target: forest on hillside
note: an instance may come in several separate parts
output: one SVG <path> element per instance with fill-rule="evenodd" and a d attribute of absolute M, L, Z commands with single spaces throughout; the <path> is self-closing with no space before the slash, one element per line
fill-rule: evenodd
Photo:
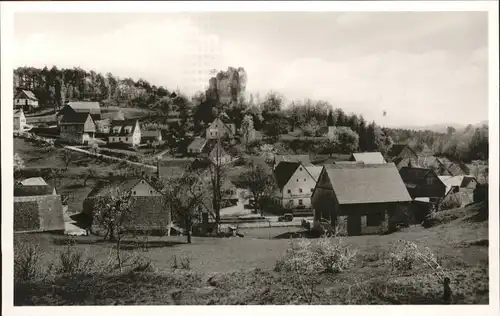
<path fill-rule="evenodd" d="M 286 97 L 277 92 L 270 91 L 263 98 L 246 93 L 247 74 L 244 68 L 240 67 L 220 71 L 211 78 L 207 90 L 198 92 L 190 99 L 180 91 L 173 91 L 163 86 L 157 86 L 141 78 L 136 81 L 131 78 L 120 78 L 110 73 L 102 74 L 92 70 L 88 71 L 78 67 L 63 69 L 51 68 L 20 67 L 14 70 L 14 89 L 24 88 L 33 91 L 43 109 L 52 108 L 56 110 L 67 101 L 76 100 L 98 101 L 104 106 L 132 107 L 150 109 L 158 114 L 156 123 L 164 124 L 168 116 L 176 116 L 179 120 L 169 124 L 177 136 L 184 137 L 187 133 L 200 134 L 215 117 L 220 117 L 227 122 L 234 123 L 237 129 L 241 131 L 253 128 L 276 140 L 283 134 L 311 137 L 324 136 L 328 130 L 328 126 L 335 126 L 333 140 L 321 140 L 320 146 L 335 152 L 370 151 L 379 151 L 386 155 L 393 143 L 407 143 L 418 152 L 426 148 L 438 155 L 467 162 L 478 159 L 484 160 L 488 159 L 488 125 L 474 127 L 470 124 L 465 130 L 456 130 L 450 127 L 446 133 L 386 128 L 382 128 L 375 123 L 366 121 L 362 115 L 347 113 L 339 106 L 334 106 L 327 101 L 310 99 L 286 101 Z"/>

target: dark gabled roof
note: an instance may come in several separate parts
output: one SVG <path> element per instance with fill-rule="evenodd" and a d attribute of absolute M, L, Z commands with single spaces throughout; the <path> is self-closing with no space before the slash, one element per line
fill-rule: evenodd
<path fill-rule="evenodd" d="M 109 133 L 109 136 L 129 136 L 133 134 L 137 125 L 138 121 L 137 119 L 128 119 L 124 120 L 115 120 L 111 121 Z M 130 131 L 128 134 L 125 130 L 130 127 Z"/>
<path fill-rule="evenodd" d="M 393 144 L 391 148 L 387 154 L 387 156 L 393 158 L 399 156 L 402 151 L 407 147 L 409 148 L 410 147 L 406 144 Z"/>
<path fill-rule="evenodd" d="M 339 204 L 353 204 L 376 203 L 401 202 L 410 202 L 411 198 L 399 174 L 397 169 L 393 163 L 387 163 L 385 164 L 358 164 L 336 165 L 325 165 L 324 168 L 330 180 Z"/>
<path fill-rule="evenodd" d="M 399 172 L 401 177 L 405 183 L 414 183 L 412 184 L 418 183 L 427 176 L 428 173 L 433 173 L 435 172 L 431 169 L 426 168 L 410 167 L 402 167 Z"/>
<path fill-rule="evenodd" d="M 90 114 L 89 113 L 85 113 L 67 112 L 69 113 L 65 113 L 61 120 L 61 124 L 84 124 Z"/>
<path fill-rule="evenodd" d="M 308 166 L 312 165 L 309 155 L 275 155 L 275 163 L 278 164 L 281 162 L 301 162 L 304 166 Z"/>
<path fill-rule="evenodd" d="M 274 176 L 276 180 L 277 185 L 280 190 L 284 187 L 296 170 L 301 164 L 300 162 L 281 161 L 277 166 L 274 171 Z"/>
<path fill-rule="evenodd" d="M 363 163 L 370 164 L 379 164 L 386 163 L 385 160 L 380 152 L 362 152 L 360 153 L 353 153 L 351 156 L 351 160 L 365 162 Z"/>
<path fill-rule="evenodd" d="M 21 90 L 16 94 L 15 99 L 19 99 L 19 95 L 22 94 L 24 94 L 28 99 L 35 100 L 35 101 L 38 100 L 37 98 L 32 91 L 26 90 Z"/>

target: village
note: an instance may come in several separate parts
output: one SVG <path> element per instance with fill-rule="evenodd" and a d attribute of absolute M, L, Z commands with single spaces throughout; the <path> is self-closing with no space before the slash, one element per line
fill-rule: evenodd
<path fill-rule="evenodd" d="M 232 183 L 222 183 L 225 194 L 222 202 L 232 206 L 221 209 L 226 224 L 249 226 L 253 223 L 266 222 L 265 226 L 285 226 L 287 221 L 296 226 L 318 227 L 322 222 L 343 223 L 342 230 L 349 235 L 392 232 L 396 225 L 420 224 L 431 210 L 444 209 L 445 205 L 455 203 L 459 208 L 484 199 L 484 187 L 478 184 L 476 177 L 465 170 L 467 166 L 430 155 L 420 156 L 406 144 L 394 144 L 385 158 L 380 152 L 356 152 L 339 158 L 327 157 L 316 161 L 308 155 L 290 155 L 270 152 L 266 155 L 246 157 L 249 161 L 270 165 L 275 183 L 275 191 L 272 196 L 283 212 L 271 216 L 251 216 L 252 212 L 245 212 L 245 207 L 254 209 L 248 202 L 255 203 L 256 197 L 246 191 L 246 200 L 241 198 L 242 188 L 238 188 Z M 56 116 L 59 133 L 56 137 L 63 143 L 67 143 L 65 150 L 112 159 L 122 153 L 121 161 L 131 164 L 141 164 L 129 158 L 135 156 L 126 154 L 129 148 L 145 147 L 152 148 L 162 144 L 162 132 L 158 130 L 144 130 L 138 118 L 127 118 L 119 111 L 111 118 L 103 119 L 99 102 L 68 102 Z M 181 168 L 203 168 L 204 163 L 213 164 L 220 169 L 246 158 L 229 155 L 220 144 L 221 139 L 234 140 L 245 136 L 236 134 L 235 125 L 217 118 L 211 123 L 203 134 L 193 138 L 182 158 L 168 158 L 160 153 L 151 164 L 144 162 L 144 166 L 155 172 L 125 179 L 122 183 L 107 184 L 131 192 L 134 197 L 156 200 L 161 194 L 151 181 L 151 173 L 158 179 L 183 176 Z M 16 187 L 16 206 L 23 210 L 22 205 L 33 200 L 54 200 L 53 204 L 40 202 L 38 213 L 54 216 L 47 227 L 38 226 L 36 230 L 66 230 L 62 200 L 58 193 L 41 176 L 22 180 Z M 31 91 L 20 90 L 13 102 L 16 106 L 14 117 L 15 132 L 22 138 L 33 137 L 29 130 L 35 128 L 26 123 L 25 109 L 28 113 L 37 105 L 37 100 Z M 165 229 L 169 236 L 173 227 L 182 233 L 178 223 L 174 223 L 168 209 L 157 213 L 158 219 L 150 221 L 165 227 L 151 226 L 146 229 Z M 208 209 L 198 215 L 199 219 L 204 218 L 202 233 L 208 233 L 209 222 L 215 218 Z M 145 205 L 137 205 L 134 212 L 140 224 L 145 221 L 139 217 L 152 216 Z M 29 231 L 33 223 L 16 222 L 16 231 Z M 252 130 L 245 135 L 247 141 L 254 141 L 259 132 Z M 98 190 L 91 190 L 85 201 L 104 194 Z M 93 218 L 93 211 L 91 207 L 84 210 L 88 217 Z M 333 137 L 333 126 L 329 126 L 326 137 Z M 96 145 L 107 149 L 100 155 Z M 335 200 L 323 199 L 332 196 L 331 191 L 335 196 Z M 351 210 L 353 203 L 360 211 Z M 379 211 L 373 211 L 372 207 L 381 207 Z M 67 234 L 79 234 L 68 229 Z M 79 233 L 89 233 L 88 229 Z"/>
<path fill-rule="evenodd" d="M 275 147 L 276 137 L 269 137 L 250 126 L 238 128 L 225 115 L 218 115 L 198 135 L 188 134 L 183 152 L 164 145 L 170 136 L 165 129 L 153 129 L 151 115 L 116 107 L 109 109 L 94 101 L 68 101 L 54 114 L 40 116 L 38 100 L 32 92 L 21 88 L 14 97 L 15 176 L 14 199 L 14 231 L 21 236 L 31 233 L 53 233 L 75 238 L 73 247 L 84 246 L 86 238 L 114 241 L 140 243 L 182 243 L 207 245 L 203 238 L 246 239 L 258 243 L 263 239 L 314 238 L 325 236 L 382 236 L 399 234 L 412 227 L 431 227 L 436 220 L 451 211 L 462 215 L 464 210 L 480 211 L 487 202 L 487 173 L 478 171 L 478 162 L 470 164 L 435 156 L 428 147 L 418 153 L 407 144 L 394 144 L 385 152 L 300 153 L 278 152 Z M 333 142 L 339 127 L 328 125 L 322 134 L 315 136 L 291 136 L 307 142 Z M 203 270 L 215 264 L 205 262 Z M 118 212 L 120 203 L 128 206 Z M 214 270 L 231 265 L 230 261 Z M 281 254 L 287 247 L 282 244 Z M 255 150 L 248 150 L 252 143 Z"/>
<path fill-rule="evenodd" d="M 497 184 L 488 167 L 495 163 L 489 140 L 496 127 L 488 119 L 488 51 L 488 15 L 468 12 L 411 13 L 271 12 L 208 12 L 200 13 L 109 13 L 19 14 L 15 19 L 12 87 L 2 90 L 4 112 L 12 107 L 13 127 L 6 135 L 13 138 L 13 182 L 6 185 L 8 197 L 12 197 L 13 243 L 2 251 L 13 257 L 13 306 L 111 305 L 436 305 L 491 304 L 492 280 L 490 201 Z"/>

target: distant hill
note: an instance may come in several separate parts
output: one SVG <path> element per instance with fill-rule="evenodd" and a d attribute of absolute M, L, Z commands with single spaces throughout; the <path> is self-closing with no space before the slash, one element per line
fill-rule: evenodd
<path fill-rule="evenodd" d="M 461 130 L 465 129 L 467 125 L 461 124 L 450 123 L 446 124 L 442 123 L 444 124 L 437 124 L 418 126 L 399 126 L 394 128 L 408 129 L 420 131 L 426 130 L 430 130 L 436 132 L 442 133 L 446 133 L 449 126 L 453 127 L 457 130 Z M 489 125 L 488 120 L 484 120 L 475 124 L 471 124 L 475 127 L 479 127 L 483 125 Z"/>

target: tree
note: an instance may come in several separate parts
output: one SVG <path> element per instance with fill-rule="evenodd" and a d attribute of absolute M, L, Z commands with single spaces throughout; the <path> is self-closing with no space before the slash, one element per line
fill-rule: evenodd
<path fill-rule="evenodd" d="M 334 132 L 334 139 L 336 142 L 338 150 L 343 153 L 351 153 L 357 150 L 359 145 L 359 138 L 358 134 L 348 127 L 342 126 L 344 127 L 335 127 Z"/>
<path fill-rule="evenodd" d="M 450 126 L 448 126 L 447 129 L 447 135 L 450 136 L 456 132 L 456 129 L 454 127 Z"/>
<path fill-rule="evenodd" d="M 313 118 L 309 120 L 304 124 L 302 128 L 306 135 L 307 136 L 318 136 L 319 130 L 320 132 L 320 127 L 317 120 L 313 116 Z"/>
<path fill-rule="evenodd" d="M 168 208 L 171 210 L 173 216 L 177 217 L 180 221 L 184 223 L 187 239 L 187 243 L 191 244 L 191 232 L 193 220 L 200 211 L 204 205 L 204 201 L 206 197 L 206 184 L 198 173 L 192 171 L 179 178 L 171 178 L 166 180 L 162 191 Z"/>
<path fill-rule="evenodd" d="M 60 156 L 63 161 L 64 165 L 64 171 L 67 171 L 69 165 L 73 159 L 73 154 L 71 151 L 64 149 L 61 153 L 61 155 Z"/>
<path fill-rule="evenodd" d="M 24 160 L 21 157 L 18 153 L 15 153 L 13 157 L 14 176 L 16 178 L 18 178 L 20 171 L 25 168 Z"/>
<path fill-rule="evenodd" d="M 251 134 L 253 130 L 254 131 L 253 117 L 250 115 L 245 115 L 245 116 L 241 125 L 241 133 L 244 139 L 245 148 L 248 153 L 248 144 L 250 136 L 250 132 Z"/>
<path fill-rule="evenodd" d="M 238 181 L 239 185 L 244 188 L 250 191 L 255 201 L 254 205 L 254 209 L 256 213 L 260 210 L 262 216 L 264 209 L 264 201 L 273 194 L 276 187 L 275 182 L 271 173 L 268 166 L 261 164 L 257 164 L 253 163 L 250 165 L 250 169 L 240 174 Z"/>
<path fill-rule="evenodd" d="M 210 157 L 212 158 L 209 164 L 209 170 L 211 183 L 212 203 L 213 212 L 215 213 L 216 231 L 219 234 L 220 220 L 220 212 L 224 195 L 223 184 L 225 180 L 226 174 L 226 170 L 222 160 L 222 150 L 221 143 L 220 139 L 217 139 L 217 143 L 215 147 L 215 157 Z"/>
<path fill-rule="evenodd" d="M 131 191 L 123 191 L 116 187 L 111 193 L 109 197 L 97 198 L 94 207 L 95 214 L 94 217 L 101 227 L 103 227 L 106 231 L 105 240 L 109 238 L 110 241 L 116 241 L 116 252 L 118 265 L 121 273 L 122 271 L 122 262 L 120 250 L 121 242 L 123 237 L 126 232 L 126 224 L 130 218 L 131 196 Z"/>
<path fill-rule="evenodd" d="M 331 109 L 328 113 L 327 122 L 327 126 L 334 126 L 335 124 L 332 110 Z"/>

